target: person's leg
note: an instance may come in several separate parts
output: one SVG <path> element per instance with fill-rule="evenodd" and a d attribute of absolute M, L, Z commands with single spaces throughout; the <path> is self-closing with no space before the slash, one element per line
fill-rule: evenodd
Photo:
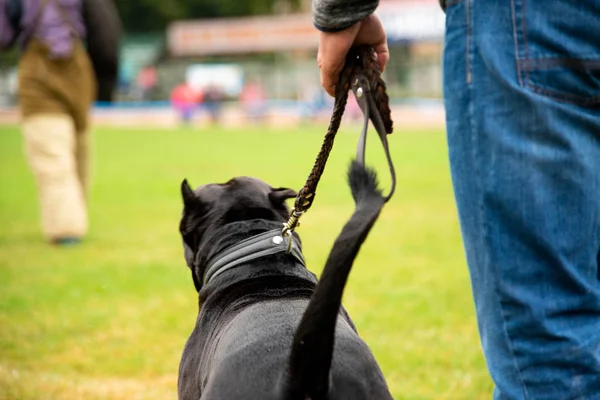
<path fill-rule="evenodd" d="M 28 161 L 36 180 L 40 199 L 43 231 L 48 240 L 56 242 L 66 239 L 78 239 L 85 235 L 87 228 L 87 220 L 86 209 L 83 191 L 78 176 L 75 158 L 75 128 L 72 120 L 69 115 L 53 114 L 40 114 L 24 118 L 22 125 L 25 142 L 25 150 Z"/>
<path fill-rule="evenodd" d="M 504 3 L 467 0 L 451 2 L 447 10 L 447 26 L 444 60 L 444 85 L 449 151 L 454 189 L 472 285 L 482 345 L 491 375 L 496 385 L 495 398 L 500 399 L 600 399 L 600 119 L 600 5 L 596 2 L 568 2 L 557 0 L 513 0 Z"/>
<path fill-rule="evenodd" d="M 76 90 L 70 90 L 65 92 L 65 97 L 68 97 L 71 108 L 75 121 L 75 128 L 77 133 L 75 137 L 75 159 L 78 178 L 84 194 L 84 198 L 87 199 L 89 194 L 93 153 L 92 132 L 91 125 L 91 116 L 92 104 L 96 98 L 97 90 L 97 86 L 91 61 L 84 47 L 79 42 L 74 49 L 74 61 L 75 67 L 71 79 L 77 79 Z M 62 76 L 63 80 L 68 77 Z"/>
<path fill-rule="evenodd" d="M 78 180 L 83 192 L 84 199 L 88 199 L 90 186 L 92 159 L 92 135 L 89 127 L 87 130 L 77 133 L 75 137 L 76 142 L 75 147 L 75 157 Z"/>

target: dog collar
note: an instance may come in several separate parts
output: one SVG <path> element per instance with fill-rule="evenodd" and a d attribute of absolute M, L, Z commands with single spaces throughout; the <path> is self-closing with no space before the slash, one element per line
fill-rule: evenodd
<path fill-rule="evenodd" d="M 206 267 L 202 283 L 206 284 L 220 274 L 241 264 L 249 262 L 265 256 L 288 251 L 288 240 L 292 240 L 290 254 L 305 267 L 305 262 L 301 250 L 299 240 L 293 236 L 283 237 L 281 234 L 281 229 L 276 229 L 253 236 L 223 250 L 211 259 Z"/>

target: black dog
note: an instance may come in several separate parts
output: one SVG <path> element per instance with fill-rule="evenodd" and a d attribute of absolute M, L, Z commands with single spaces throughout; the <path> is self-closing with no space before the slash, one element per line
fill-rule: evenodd
<path fill-rule="evenodd" d="M 180 226 L 187 264 L 191 269 L 194 283 L 199 293 L 200 308 L 195 327 L 184 348 L 179 370 L 178 393 L 180 400 L 325 400 L 392 399 L 382 373 L 367 345 L 360 339 L 352 322 L 341 305 L 342 293 L 353 262 L 361 245 L 378 216 L 384 201 L 378 189 L 375 174 L 354 162 L 349 171 L 349 181 L 356 204 L 356 210 L 334 244 L 319 282 L 305 267 L 298 236 L 292 235 L 292 250 L 288 253 L 287 239 L 281 236 L 282 223 L 290 216 L 284 200 L 297 196 L 293 190 L 284 188 L 274 189 L 261 180 L 245 177 L 235 178 L 224 184 L 208 184 L 193 191 L 184 179 L 182 185 L 184 211 Z"/>

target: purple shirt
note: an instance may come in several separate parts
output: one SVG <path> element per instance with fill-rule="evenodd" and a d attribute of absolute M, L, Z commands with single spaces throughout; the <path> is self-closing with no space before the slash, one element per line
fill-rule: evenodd
<path fill-rule="evenodd" d="M 81 0 L 47 0 L 47 4 L 42 15 L 40 16 L 37 31 L 34 25 L 41 5 L 41 0 L 21 0 L 23 4 L 23 14 L 21 20 L 22 31 L 18 38 L 18 42 L 24 48 L 32 37 L 39 39 L 49 47 L 52 57 L 65 57 L 72 53 L 75 37 L 82 39 L 85 35 L 85 28 L 82 15 L 82 7 Z M 5 11 L 7 0 L 0 0 L 0 49 L 5 48 L 14 40 L 16 33 L 9 24 Z M 55 2 L 60 4 L 70 25 L 66 23 L 56 6 Z M 70 24 L 75 31 L 75 36 L 71 31 Z"/>

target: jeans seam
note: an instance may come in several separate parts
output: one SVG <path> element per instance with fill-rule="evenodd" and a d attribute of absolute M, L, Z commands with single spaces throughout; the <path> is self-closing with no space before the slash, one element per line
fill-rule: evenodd
<path fill-rule="evenodd" d="M 466 81 L 468 85 L 471 84 L 471 78 L 472 80 L 471 71 L 471 48 L 470 44 L 471 38 L 471 18 L 470 14 L 471 14 L 470 10 L 471 0 L 466 0 L 465 3 L 466 25 L 466 31 L 467 29 L 466 36 L 465 56 L 466 64 Z"/>
<path fill-rule="evenodd" d="M 581 106 L 592 106 L 600 103 L 600 95 L 587 98 L 581 97 L 583 96 L 571 95 L 555 91 L 538 86 L 527 81 L 527 87 L 529 87 L 532 91 L 556 100 L 564 102 Z"/>
<path fill-rule="evenodd" d="M 527 33 L 527 25 L 525 16 L 526 12 L 526 0 L 522 0 L 521 13 L 521 20 L 523 40 L 524 50 L 524 60 L 529 60 L 528 44 Z M 530 82 L 530 77 L 529 70 L 525 69 L 526 82 Z"/>
<path fill-rule="evenodd" d="M 600 282 L 600 243 L 598 246 L 598 250 L 596 258 L 596 276 L 598 281 Z M 600 242 L 600 241 L 597 237 L 596 243 Z"/>
<path fill-rule="evenodd" d="M 515 61 L 519 85 L 524 88 L 524 85 L 521 68 L 521 64 L 519 60 L 519 54 L 518 35 L 516 19 L 516 13 L 515 0 L 511 0 L 512 21 L 513 25 L 513 36 L 515 56 Z"/>
<path fill-rule="evenodd" d="M 507 328 L 507 317 L 504 308 L 500 299 L 498 284 L 496 279 L 494 286 L 494 291 L 502 319 L 502 328 L 507 341 L 508 348 L 513 360 L 513 364 L 518 376 L 525 399 L 530 398 L 524 381 L 519 363 L 515 355 L 515 352 L 512 343 L 512 338 Z M 522 87 L 523 85 L 522 74 L 520 73 L 519 58 L 517 19 L 515 0 L 511 0 L 513 29 L 515 48 L 515 58 L 517 66 L 517 72 L 519 75 L 519 82 Z M 489 248 L 491 248 L 489 238 L 489 224 L 482 223 L 482 235 Z M 524 55 L 527 59 L 527 50 L 525 32 L 523 31 L 524 38 L 523 40 L 525 44 L 524 49 Z M 482 196 L 480 207 L 481 214 L 483 214 L 483 198 Z M 488 252 L 488 259 L 486 261 L 488 265 L 492 265 L 489 254 Z M 525 0 L 522 1 L 521 14 L 523 14 Z M 524 18 L 521 18 L 521 24 L 523 30 Z M 477 166 L 479 164 L 476 160 Z"/>
<path fill-rule="evenodd" d="M 573 69 L 596 70 L 600 70 L 600 58 L 588 59 L 582 59 L 571 57 L 547 57 L 543 58 L 538 58 L 523 60 L 521 63 L 524 69 L 533 70 L 541 70 L 554 67 L 568 67 Z"/>
<path fill-rule="evenodd" d="M 484 206 L 483 181 L 481 173 L 481 167 L 479 162 L 480 158 L 478 142 L 478 136 L 476 132 L 475 123 L 473 94 L 474 90 L 473 85 L 468 78 L 467 85 L 469 94 L 468 99 L 468 112 L 470 147 L 474 163 L 474 171 L 476 190 L 479 195 L 477 199 L 476 207 L 478 216 L 477 221 L 482 233 L 480 240 L 484 246 L 487 239 L 487 225 L 484 221 L 483 217 L 484 211 Z M 472 40 L 470 26 L 470 14 L 469 7 L 472 0 L 465 0 L 465 10 L 467 21 L 467 42 L 466 40 L 467 75 L 469 78 L 469 71 L 473 49 L 469 44 Z M 483 261 L 484 266 L 488 261 L 487 259 Z"/>

